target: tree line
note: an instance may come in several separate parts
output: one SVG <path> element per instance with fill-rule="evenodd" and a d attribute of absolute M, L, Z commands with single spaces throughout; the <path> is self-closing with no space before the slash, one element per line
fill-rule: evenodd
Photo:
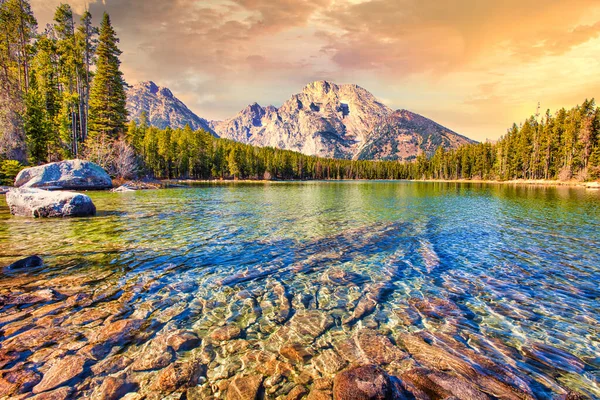
<path fill-rule="evenodd" d="M 261 148 L 217 138 L 202 130 L 159 128 L 150 126 L 144 114 L 139 122 L 129 122 L 126 107 L 126 84 L 120 69 L 119 40 L 108 15 L 104 14 L 99 28 L 94 26 L 91 14 L 86 10 L 77 23 L 70 5 L 62 4 L 56 9 L 53 21 L 40 34 L 28 0 L 0 0 L 0 179 L 8 183 L 24 165 L 34 165 L 76 157 L 88 159 L 101 165 L 115 177 L 132 178 L 145 175 L 161 178 L 226 179 L 478 179 L 499 180 L 522 179 L 600 179 L 600 110 L 592 99 L 572 108 L 530 117 L 519 125 L 515 124 L 498 141 L 464 145 L 454 150 L 438 148 L 431 158 L 422 153 L 410 162 L 327 159 L 269 147 Z"/>
<path fill-rule="evenodd" d="M 600 178 L 600 109 L 596 105 L 594 99 L 585 100 L 582 104 L 567 110 L 563 108 L 553 114 L 548 110 L 542 117 L 538 115 L 532 116 L 519 125 L 515 124 L 495 143 L 482 143 L 466 145 L 450 152 L 440 147 L 429 160 L 420 155 L 417 160 L 418 165 L 416 178 L 449 179 L 478 179 L 501 180 L 526 179 L 565 180 L 576 179 L 581 181 Z"/>
<path fill-rule="evenodd" d="M 139 123 L 131 122 L 128 128 L 127 141 L 133 148 L 147 174 L 162 178 L 225 179 L 231 178 L 250 179 L 465 179 L 500 180 L 526 179 L 565 180 L 576 179 L 581 181 L 600 178 L 600 110 L 591 99 L 569 110 L 561 109 L 553 115 L 548 110 L 543 117 L 532 116 L 519 125 L 514 124 L 508 132 L 495 143 L 488 142 L 464 145 L 454 150 L 447 150 L 440 146 L 431 158 L 422 153 L 410 162 L 326 159 L 268 147 L 261 148 L 213 137 L 210 133 L 203 131 L 193 132 L 188 126 L 184 129 L 159 129 L 149 126 L 145 115 Z"/>

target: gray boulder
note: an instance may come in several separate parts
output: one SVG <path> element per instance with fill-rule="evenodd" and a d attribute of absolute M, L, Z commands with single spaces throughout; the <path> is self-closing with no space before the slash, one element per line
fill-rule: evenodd
<path fill-rule="evenodd" d="M 95 215 L 96 209 L 90 197 L 83 194 L 61 191 L 49 191 L 40 189 L 28 188 L 18 188 L 8 192 L 6 196 L 6 200 L 12 214 L 18 216 L 32 217 L 36 218 L 55 217 L 78 217 Z"/>
<path fill-rule="evenodd" d="M 47 164 L 22 170 L 17 176 L 15 182 L 15 187 L 41 188 L 51 190 L 57 189 L 78 190 L 99 190 L 112 188 L 112 180 L 105 170 L 96 164 L 82 160 L 76 159 Z"/>

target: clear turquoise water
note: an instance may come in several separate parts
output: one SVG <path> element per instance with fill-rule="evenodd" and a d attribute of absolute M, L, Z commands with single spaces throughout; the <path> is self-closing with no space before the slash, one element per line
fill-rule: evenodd
<path fill-rule="evenodd" d="M 477 351 L 513 366 L 522 374 L 542 383 L 536 395 L 547 399 L 570 387 L 600 399 L 600 192 L 580 188 L 441 183 L 379 182 L 311 182 L 297 183 L 202 185 L 194 188 L 124 193 L 90 193 L 100 213 L 94 218 L 34 221 L 9 216 L 4 199 L 0 199 L 0 266 L 26 255 L 41 254 L 47 267 L 26 277 L 0 276 L 0 291 L 14 290 L 15 286 L 41 287 L 59 278 L 73 277 L 67 285 L 94 292 L 115 288 L 135 293 L 129 301 L 134 314 L 144 304 L 155 304 L 154 313 L 162 311 L 156 300 L 165 297 L 163 288 L 182 282 L 193 283 L 195 299 L 219 299 L 225 303 L 221 311 L 198 313 L 191 307 L 171 320 L 180 328 L 208 329 L 219 317 L 246 327 L 244 308 L 227 301 L 234 292 L 264 288 L 273 282 L 283 282 L 290 297 L 328 311 L 342 319 L 347 305 L 366 284 L 390 283 L 376 310 L 359 323 L 391 333 L 422 330 L 446 332 L 460 338 Z M 402 313 L 410 314 L 413 299 L 448 299 L 459 306 L 458 314 L 434 316 L 426 313 L 407 322 Z M 334 267 L 355 273 L 355 282 L 340 291 L 322 283 L 322 275 Z M 266 338 L 264 330 L 248 328 L 246 336 L 262 340 Z M 501 342 L 509 351 L 499 352 L 493 343 Z M 570 356 L 576 357 L 585 366 L 574 366 Z"/>

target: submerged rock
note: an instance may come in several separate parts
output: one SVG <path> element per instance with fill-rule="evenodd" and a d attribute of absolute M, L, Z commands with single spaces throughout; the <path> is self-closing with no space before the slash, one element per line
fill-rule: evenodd
<path fill-rule="evenodd" d="M 169 393 L 180 388 L 189 388 L 197 385 L 200 377 L 206 374 L 206 367 L 196 360 L 192 360 L 188 361 L 182 361 L 173 363 L 161 370 L 156 379 L 155 384 L 155 388 L 165 393 Z"/>
<path fill-rule="evenodd" d="M 46 190 L 26 188 L 21 189 L 14 189 L 8 192 L 6 198 L 11 214 L 19 216 L 38 218 L 63 217 L 81 217 L 95 215 L 96 209 L 90 197 L 86 195 L 77 193 L 58 191 L 51 192 Z"/>
<path fill-rule="evenodd" d="M 547 368 L 552 369 L 556 368 L 570 373 L 579 374 L 583 373 L 585 367 L 585 363 L 575 356 L 565 351 L 550 345 L 542 343 L 534 343 L 530 346 L 523 346 L 522 351 L 527 357 L 532 359 L 536 362 L 545 365 Z"/>
<path fill-rule="evenodd" d="M 319 371 L 324 374 L 331 374 L 335 373 L 343 368 L 346 364 L 345 360 L 340 357 L 335 351 L 331 349 L 327 349 L 320 354 L 316 357 L 312 359 L 312 363 L 315 368 Z"/>
<path fill-rule="evenodd" d="M 363 329 L 356 332 L 351 338 L 334 344 L 337 351 L 347 360 L 352 363 L 374 363 L 379 365 L 386 364 L 401 360 L 409 356 L 402 351 L 391 342 L 389 338 L 374 330 L 368 329 Z"/>
<path fill-rule="evenodd" d="M 303 345 L 298 343 L 291 343 L 293 344 L 283 346 L 278 352 L 285 358 L 295 363 L 306 363 L 313 356 L 313 352 L 310 349 Z"/>
<path fill-rule="evenodd" d="M 95 190 L 110 189 L 112 186 L 112 181 L 110 177 L 103 168 L 91 162 L 77 159 L 42 165 L 37 167 L 27 168 L 21 171 L 17 176 L 15 180 L 15 187 L 57 189 L 82 190 Z"/>
<path fill-rule="evenodd" d="M 167 335 L 166 342 L 175 352 L 182 351 L 186 351 L 190 350 L 199 346 L 201 342 L 200 338 L 193 332 L 180 330 L 181 331 L 176 331 Z"/>
<path fill-rule="evenodd" d="M 262 387 L 263 376 L 257 375 L 252 375 L 250 376 L 237 376 L 232 380 L 227 389 L 226 400 L 253 400 L 257 399 Z"/>
<path fill-rule="evenodd" d="M 74 335 L 64 328 L 51 327 L 49 328 L 36 328 L 27 330 L 3 341 L 2 346 L 4 350 L 9 351 L 21 352 L 29 350 L 33 352 L 41 348 L 49 346 L 49 345 L 72 339 Z"/>
<path fill-rule="evenodd" d="M 149 344 L 143 347 L 140 357 L 136 359 L 132 365 L 133 371 L 144 371 L 160 369 L 168 366 L 174 358 L 175 354 L 172 348 L 163 343 L 151 342 Z"/>
<path fill-rule="evenodd" d="M 280 346 L 289 343 L 297 343 L 303 345 L 307 345 L 313 342 L 319 336 L 334 324 L 333 317 L 328 313 L 317 310 L 300 310 L 289 320 L 287 324 L 282 327 L 273 334 L 270 339 L 271 344 L 275 346 Z"/>
<path fill-rule="evenodd" d="M 508 366 L 495 363 L 471 350 L 463 344 L 443 336 L 437 337 L 428 332 L 420 335 L 400 334 L 397 339 L 411 355 L 414 360 L 424 367 L 409 372 L 400 376 L 403 381 L 408 381 L 421 390 L 449 393 L 459 397 L 466 392 L 474 393 L 478 390 L 481 394 L 474 398 L 483 399 L 488 398 L 481 393 L 487 393 L 496 398 L 511 399 L 535 399 L 534 395 L 526 380 L 528 378 L 518 376 L 510 370 Z M 469 362 L 462 358 L 468 356 Z"/>
<path fill-rule="evenodd" d="M 356 285 L 364 283 L 367 279 L 367 278 L 355 272 L 348 271 L 342 268 L 338 267 L 331 267 L 324 273 L 320 279 L 323 282 L 327 284 L 340 285 L 349 285 L 351 284 Z"/>
<path fill-rule="evenodd" d="M 211 332 L 210 337 L 217 341 L 223 341 L 230 340 L 238 338 L 241 334 L 241 330 L 239 327 L 232 325 L 228 325 L 226 326 L 220 327 Z"/>
<path fill-rule="evenodd" d="M 382 299 L 392 290 L 390 282 L 381 282 L 379 283 L 366 285 L 364 289 L 364 295 L 360 300 L 354 309 L 352 315 L 348 316 L 344 321 L 345 324 L 352 324 L 373 312 Z"/>
<path fill-rule="evenodd" d="M 17 353 L 13 353 L 9 352 L 4 349 L 0 350 L 0 369 L 4 369 L 5 367 L 6 366 L 14 361 L 19 357 Z"/>
<path fill-rule="evenodd" d="M 377 366 L 373 365 L 364 366 L 352 368 L 337 374 L 334 380 L 333 393 L 334 400 L 389 400 L 393 399 L 393 387 L 388 374 L 384 370 Z"/>
<path fill-rule="evenodd" d="M 101 385 L 94 394 L 94 398 L 105 400 L 117 400 L 122 398 L 128 393 L 133 392 L 138 390 L 138 383 L 129 382 L 125 377 L 125 375 L 117 377 L 111 376 L 104 377 Z"/>
<path fill-rule="evenodd" d="M 331 392 L 325 390 L 313 389 L 305 399 L 306 400 L 331 400 L 332 396 Z"/>
<path fill-rule="evenodd" d="M 68 356 L 57 361 L 43 376 L 42 381 L 33 388 L 33 393 L 39 393 L 54 389 L 64 384 L 82 373 L 87 359 L 81 356 L 76 355 L 74 356 Z"/>
<path fill-rule="evenodd" d="M 135 338 L 145 321 L 140 319 L 123 319 L 125 320 L 120 320 L 106 324 L 93 334 L 90 340 L 91 342 L 106 343 L 109 345 L 113 345 L 118 343 L 122 343 L 130 341 Z"/>
<path fill-rule="evenodd" d="M 6 269 L 11 270 L 15 270 L 30 269 L 40 267 L 44 265 L 42 258 L 38 256 L 30 256 L 23 259 L 17 261 L 7 266 Z"/>
<path fill-rule="evenodd" d="M 57 298 L 58 296 L 55 292 L 50 289 L 43 289 L 32 292 L 28 292 L 22 293 L 17 292 L 15 293 L 11 293 L 7 296 L 0 297 L 0 304 L 9 305 L 17 305 L 34 304 L 39 303 L 48 302 Z"/>
<path fill-rule="evenodd" d="M 289 392 L 285 398 L 285 400 L 301 400 L 308 392 L 308 391 L 305 387 L 301 385 L 297 385 Z"/>
<path fill-rule="evenodd" d="M 0 398 L 5 398 L 30 391 L 32 387 L 39 383 L 41 376 L 31 369 L 16 369 L 7 371 L 0 372 Z"/>
<path fill-rule="evenodd" d="M 69 398 L 73 391 L 72 387 L 62 387 L 52 391 L 41 393 L 32 397 L 27 398 L 33 400 L 65 400 Z"/>
<path fill-rule="evenodd" d="M 569 391 L 564 398 L 566 400 L 589 400 L 589 397 L 586 396 L 580 393 L 573 391 Z"/>

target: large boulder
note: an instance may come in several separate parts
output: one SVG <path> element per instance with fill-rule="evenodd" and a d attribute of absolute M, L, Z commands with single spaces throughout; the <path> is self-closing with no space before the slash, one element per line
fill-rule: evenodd
<path fill-rule="evenodd" d="M 76 159 L 47 164 L 22 170 L 17 176 L 15 180 L 15 187 L 19 187 L 42 188 L 52 190 L 58 189 L 75 190 L 99 190 L 112 188 L 112 182 L 110 177 L 104 169 L 94 163 L 87 161 Z"/>
<path fill-rule="evenodd" d="M 6 196 L 6 200 L 12 214 L 18 216 L 32 217 L 36 218 L 53 217 L 78 217 L 95 215 L 96 209 L 91 199 L 87 195 L 76 193 L 61 191 L 55 191 L 51 192 L 46 190 L 27 188 L 18 188 L 8 192 Z"/>

